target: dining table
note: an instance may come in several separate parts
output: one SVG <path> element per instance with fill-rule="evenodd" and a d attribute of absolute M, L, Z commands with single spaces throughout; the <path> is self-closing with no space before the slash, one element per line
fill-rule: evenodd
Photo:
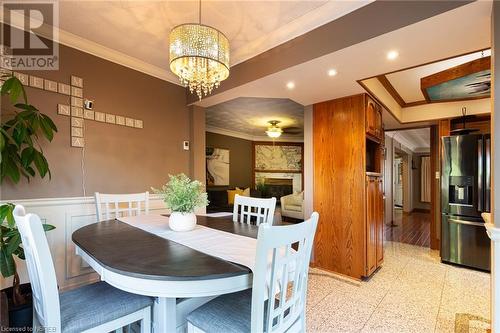
<path fill-rule="evenodd" d="M 232 216 L 197 216 L 197 226 L 195 230 L 183 233 L 171 231 L 168 227 L 168 215 L 141 215 L 130 218 L 121 218 L 94 223 L 83 227 L 73 232 L 72 239 L 76 247 L 76 252 L 100 275 L 100 279 L 117 288 L 131 293 L 154 297 L 153 314 L 153 332 L 167 333 L 180 331 L 185 328 L 185 318 L 191 311 L 219 295 L 236 292 L 250 288 L 252 283 L 252 264 L 255 257 L 256 241 L 259 226 L 232 221 Z"/>

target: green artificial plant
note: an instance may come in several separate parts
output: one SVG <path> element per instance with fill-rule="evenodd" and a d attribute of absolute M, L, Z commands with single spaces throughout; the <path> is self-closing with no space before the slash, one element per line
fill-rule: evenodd
<path fill-rule="evenodd" d="M 17 185 L 22 176 L 28 180 L 38 175 L 42 178 L 48 175 L 50 179 L 50 170 L 42 148 L 40 144 L 40 139 L 52 140 L 57 129 L 52 120 L 28 102 L 26 92 L 20 80 L 11 74 L 1 74 L 2 83 L 0 91 L 2 96 L 8 96 L 10 102 L 14 107 L 13 111 L 3 115 L 0 124 L 0 184 L 6 179 Z M 0 272 L 4 278 L 14 276 L 13 287 L 13 301 L 14 305 L 26 304 L 27 298 L 20 290 L 20 282 L 15 263 L 14 257 L 25 259 L 20 236 L 13 217 L 14 205 L 10 203 L 0 204 Z M 44 223 L 44 230 L 48 231 L 56 227 Z"/>
<path fill-rule="evenodd" d="M 207 193 L 204 192 L 204 187 L 201 182 L 195 180 L 193 181 L 184 174 L 183 173 L 176 175 L 169 175 L 169 182 L 160 189 L 151 188 L 154 193 L 161 195 L 166 204 L 167 208 L 173 212 L 188 213 L 193 213 L 197 207 L 204 207 L 208 205 Z"/>

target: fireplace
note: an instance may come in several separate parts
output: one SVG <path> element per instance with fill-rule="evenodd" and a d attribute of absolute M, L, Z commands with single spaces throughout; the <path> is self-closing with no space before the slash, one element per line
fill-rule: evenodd
<path fill-rule="evenodd" d="M 264 183 L 265 187 L 265 191 L 262 196 L 268 198 L 275 197 L 279 203 L 280 197 L 293 193 L 293 179 L 277 178 L 265 178 Z"/>

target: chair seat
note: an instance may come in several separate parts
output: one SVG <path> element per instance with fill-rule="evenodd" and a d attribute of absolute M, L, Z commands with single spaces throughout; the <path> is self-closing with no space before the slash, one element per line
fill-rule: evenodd
<path fill-rule="evenodd" d="M 238 333 L 246 333 L 250 332 L 251 324 L 251 311 L 252 289 L 248 289 L 243 291 L 235 293 L 220 296 L 198 308 L 187 316 L 187 320 L 193 325 L 207 333 L 215 332 Z"/>
<path fill-rule="evenodd" d="M 207 333 L 217 333 L 221 332 L 230 333 L 247 333 L 251 331 L 251 314 L 252 288 L 246 290 L 220 296 L 209 302 L 192 312 L 187 317 L 187 321 L 193 325 Z M 267 309 L 268 301 L 264 301 L 264 322 L 266 321 L 267 315 Z M 289 312 L 289 308 L 285 312 L 285 317 Z M 275 318 L 273 325 L 277 322 Z"/>
<path fill-rule="evenodd" d="M 113 287 L 104 282 L 99 282 L 94 284 L 83 286 L 83 287 L 60 294 L 61 322 L 62 333 L 74 333 L 89 329 L 132 313 L 152 305 L 154 300 L 149 297 L 128 293 Z"/>

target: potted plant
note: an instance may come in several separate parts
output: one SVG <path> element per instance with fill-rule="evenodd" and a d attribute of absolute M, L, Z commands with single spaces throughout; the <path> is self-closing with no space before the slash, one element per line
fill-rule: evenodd
<path fill-rule="evenodd" d="M 3 83 L 0 90 L 1 96 L 9 96 L 10 101 L 14 106 L 12 113 L 3 114 L 0 126 L 0 183 L 7 179 L 16 185 L 23 176 L 28 180 L 38 175 L 42 178 L 48 175 L 50 179 L 50 170 L 39 141 L 40 138 L 44 138 L 51 142 L 57 129 L 52 120 L 28 102 L 26 92 L 20 80 L 11 74 L 1 74 Z M 9 327 L 32 328 L 32 308 L 31 289 L 29 283 L 21 286 L 14 257 L 24 260 L 25 259 L 20 236 L 12 214 L 14 205 L 10 203 L 0 204 L 0 272 L 4 278 L 14 276 L 12 287 L 2 291 L 7 294 L 9 307 Z M 54 226 L 44 224 L 44 231 L 52 230 Z M 22 102 L 17 101 L 22 97 Z"/>
<path fill-rule="evenodd" d="M 204 187 L 201 182 L 189 179 L 185 174 L 182 173 L 178 175 L 169 175 L 169 182 L 160 189 L 152 188 L 153 192 L 160 195 L 166 203 L 166 207 L 171 210 L 171 214 L 169 218 L 169 228 L 175 231 L 189 231 L 194 229 L 196 225 L 196 216 L 194 212 L 197 207 L 204 207 L 208 205 L 207 193 L 204 192 Z"/>

